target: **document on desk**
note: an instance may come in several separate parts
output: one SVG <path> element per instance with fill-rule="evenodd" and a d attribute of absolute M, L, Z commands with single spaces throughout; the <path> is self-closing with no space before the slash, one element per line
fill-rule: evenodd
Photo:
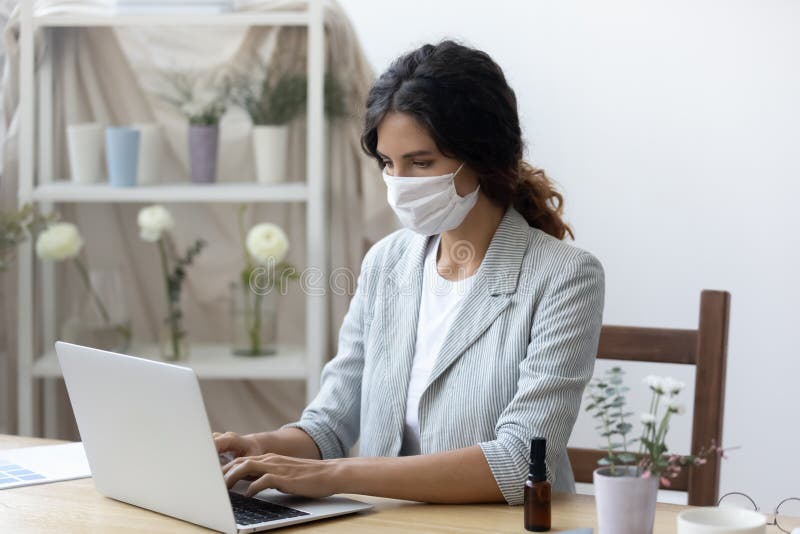
<path fill-rule="evenodd" d="M 9 488 L 89 477 L 91 473 L 82 442 L 75 442 L 66 444 L 48 445 L 12 449 L 0 450 L 0 490 Z"/>

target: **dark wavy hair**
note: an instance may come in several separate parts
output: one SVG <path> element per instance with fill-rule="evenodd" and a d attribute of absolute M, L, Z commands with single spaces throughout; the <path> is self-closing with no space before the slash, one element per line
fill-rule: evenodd
<path fill-rule="evenodd" d="M 529 224 L 561 240 L 567 233 L 574 239 L 573 230 L 562 220 L 563 198 L 543 171 L 522 160 L 524 147 L 520 127 L 515 93 L 509 86 L 501 69 L 485 52 L 448 40 L 436 44 L 426 44 L 396 59 L 373 85 L 367 98 L 365 124 L 361 139 L 362 149 L 377 160 L 381 169 L 385 164 L 377 152 L 377 127 L 389 112 L 401 112 L 412 116 L 429 132 L 441 153 L 465 162 L 478 173 L 480 188 L 487 197 L 504 208 L 512 204 L 525 218 Z"/>

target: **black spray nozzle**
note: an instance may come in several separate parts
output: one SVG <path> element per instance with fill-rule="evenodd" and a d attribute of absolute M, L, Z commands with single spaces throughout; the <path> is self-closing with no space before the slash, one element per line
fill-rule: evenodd
<path fill-rule="evenodd" d="M 546 453 L 546 438 L 542 437 L 535 437 L 531 439 L 530 460 L 531 463 L 544 462 L 545 457 Z"/>

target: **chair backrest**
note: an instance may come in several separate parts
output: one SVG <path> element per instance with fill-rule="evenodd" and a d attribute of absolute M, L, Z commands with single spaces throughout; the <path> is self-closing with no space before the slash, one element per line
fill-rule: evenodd
<path fill-rule="evenodd" d="M 722 435 L 730 298 L 730 293 L 726 291 L 702 290 L 698 329 L 667 329 L 602 325 L 597 358 L 602 359 L 696 365 L 695 392 L 692 428 L 692 452 L 696 452 L 714 438 L 719 445 Z M 681 475 L 672 481 L 668 489 L 688 492 L 688 504 L 703 506 L 716 504 L 719 492 L 720 456 L 712 454 L 705 465 L 682 470 Z M 607 454 L 604 450 L 568 448 L 576 482 L 592 483 L 592 472 L 598 467 L 597 460 Z"/>

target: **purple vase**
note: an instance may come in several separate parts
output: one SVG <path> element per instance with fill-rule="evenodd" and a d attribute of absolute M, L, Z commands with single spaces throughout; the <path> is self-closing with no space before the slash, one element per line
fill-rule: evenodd
<path fill-rule="evenodd" d="M 219 125 L 189 125 L 189 146 L 190 180 L 194 183 L 212 183 L 216 181 L 217 156 L 218 151 Z"/>

